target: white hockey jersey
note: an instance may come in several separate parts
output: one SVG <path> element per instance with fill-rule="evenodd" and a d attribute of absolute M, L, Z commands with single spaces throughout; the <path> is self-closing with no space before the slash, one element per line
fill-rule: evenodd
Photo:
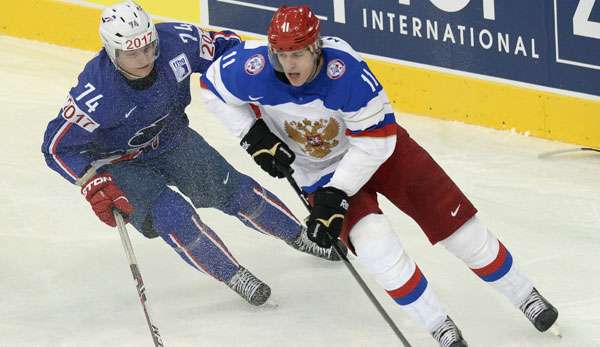
<path fill-rule="evenodd" d="M 202 77 L 201 82 L 206 89 L 202 93 L 209 109 L 238 137 L 243 137 L 255 121 L 258 114 L 275 134 L 281 138 L 296 153 L 296 159 L 292 165 L 294 177 L 303 190 L 310 194 L 322 186 L 333 186 L 344 191 L 350 196 L 355 194 L 394 151 L 397 125 L 390 103 L 380 84 L 358 54 L 344 41 L 335 37 L 324 37 L 322 51 L 324 63 L 317 75 L 311 82 L 299 87 L 295 87 L 278 78 L 268 59 L 268 48 L 265 42 L 248 41 L 231 49 L 214 62 Z"/>

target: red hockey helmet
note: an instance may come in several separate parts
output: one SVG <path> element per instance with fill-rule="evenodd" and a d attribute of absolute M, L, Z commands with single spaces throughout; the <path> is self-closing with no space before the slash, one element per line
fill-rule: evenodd
<path fill-rule="evenodd" d="M 302 6 L 281 6 L 275 13 L 270 23 L 267 34 L 270 48 L 279 51 L 292 51 L 301 49 L 310 46 L 319 40 L 320 26 L 319 20 L 308 6 L 304 5 Z"/>

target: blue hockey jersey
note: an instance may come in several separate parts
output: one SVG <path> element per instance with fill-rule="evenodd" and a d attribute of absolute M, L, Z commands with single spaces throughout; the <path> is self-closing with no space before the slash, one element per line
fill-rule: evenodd
<path fill-rule="evenodd" d="M 55 119 L 49 122 L 44 137 L 42 149 L 47 165 L 71 182 L 76 183 L 89 168 L 122 158 L 151 159 L 177 146 L 181 141 L 189 122 L 184 110 L 191 102 L 190 87 L 190 75 L 195 72 L 204 73 L 213 60 L 221 55 L 224 51 L 240 42 L 239 37 L 230 31 L 215 32 L 207 31 L 188 23 L 161 23 L 156 25 L 159 39 L 159 55 L 155 62 L 156 80 L 150 87 L 142 90 L 133 89 L 123 75 L 117 70 L 103 49 L 85 67 L 79 76 L 77 85 L 70 90 L 66 102 Z"/>

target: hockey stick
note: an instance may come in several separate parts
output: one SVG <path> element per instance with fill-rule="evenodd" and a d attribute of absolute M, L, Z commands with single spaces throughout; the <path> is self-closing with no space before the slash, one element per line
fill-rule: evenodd
<path fill-rule="evenodd" d="M 566 153 L 571 153 L 583 151 L 600 152 L 600 149 L 588 147 L 580 147 L 576 148 L 573 148 L 556 150 L 552 151 L 545 152 L 538 155 L 538 158 L 542 159 L 550 157 L 556 155 Z"/>
<path fill-rule="evenodd" d="M 340 257 L 356 281 L 383 318 L 401 341 L 405 347 L 412 347 L 408 341 L 404 336 L 391 318 L 373 294 L 358 272 L 355 269 L 347 257 L 341 249 L 340 240 L 337 238 L 331 240 L 333 248 Z M 285 173 L 286 178 L 297 194 L 310 214 L 311 210 L 310 203 L 292 176 L 290 171 L 280 168 L 281 171 Z"/>
<path fill-rule="evenodd" d="M 141 274 L 138 267 L 136 258 L 126 229 L 124 220 L 121 214 L 117 210 L 113 210 L 113 212 L 117 225 L 123 246 L 125 250 L 133 277 L 136 282 L 136 286 L 139 298 L 143 308 L 145 316 L 155 347 L 164 347 L 164 345 L 157 326 L 152 322 L 147 305 L 147 300 L 145 292 L 145 288 Z"/>

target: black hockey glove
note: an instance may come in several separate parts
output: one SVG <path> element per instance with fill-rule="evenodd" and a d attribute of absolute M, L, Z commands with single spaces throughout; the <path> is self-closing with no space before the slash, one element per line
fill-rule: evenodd
<path fill-rule="evenodd" d="M 292 174 L 291 164 L 295 159 L 295 155 L 285 143 L 280 138 L 273 134 L 262 119 L 258 119 L 242 139 L 240 144 L 252 157 L 257 164 L 265 171 L 274 177 L 281 178 L 285 177 L 286 171 Z"/>
<path fill-rule="evenodd" d="M 345 215 L 349 206 L 347 194 L 339 189 L 332 187 L 325 187 L 317 190 L 314 194 L 314 203 L 307 222 L 307 232 L 309 239 L 316 243 L 321 247 L 328 248 L 332 246 L 332 241 L 339 237 L 342 227 Z"/>

